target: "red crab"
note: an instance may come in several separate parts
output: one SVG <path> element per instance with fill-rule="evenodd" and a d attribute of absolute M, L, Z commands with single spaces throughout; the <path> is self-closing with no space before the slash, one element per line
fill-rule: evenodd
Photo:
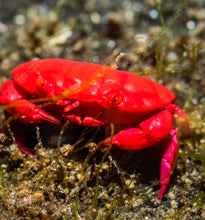
<path fill-rule="evenodd" d="M 38 124 L 47 121 L 52 123 L 59 124 L 66 120 L 79 125 L 88 126 L 109 126 L 110 122 L 114 124 L 116 133 L 112 139 L 112 144 L 124 150 L 137 150 L 150 147 L 169 136 L 171 137 L 169 143 L 164 147 L 165 151 L 161 160 L 161 169 L 160 173 L 161 187 L 157 198 L 161 199 L 170 180 L 170 174 L 178 147 L 178 141 L 175 127 L 173 125 L 173 113 L 185 119 L 188 125 L 188 120 L 186 115 L 179 107 L 171 103 L 175 100 L 175 95 L 165 87 L 157 83 L 143 77 L 127 72 L 112 69 L 109 67 L 95 64 L 71 61 L 59 59 L 46 59 L 44 60 L 36 60 L 28 62 L 19 66 L 12 71 L 13 78 L 4 83 L 0 92 L 0 105 L 6 105 L 15 104 L 5 109 L 6 118 L 15 115 L 17 120 L 22 123 L 31 123 Z M 109 137 L 99 143 L 100 148 L 110 144 L 111 138 Z M 23 152 L 23 139 L 17 139 L 16 142 Z"/>

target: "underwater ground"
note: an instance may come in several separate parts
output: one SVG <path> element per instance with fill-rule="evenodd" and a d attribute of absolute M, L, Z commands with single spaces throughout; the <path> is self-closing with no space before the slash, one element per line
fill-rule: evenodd
<path fill-rule="evenodd" d="M 144 76 L 162 84 L 171 90 L 176 94 L 175 104 L 181 107 L 188 115 L 190 122 L 190 131 L 188 135 L 183 128 L 177 125 L 180 142 L 180 150 L 168 188 L 161 202 L 157 200 L 159 188 L 159 172 L 160 158 L 163 149 L 155 147 L 139 151 L 124 151 L 109 147 L 103 150 L 98 149 L 96 143 L 106 131 L 82 128 L 78 126 L 66 123 L 60 127 L 48 124 L 35 126 L 29 125 L 22 125 L 25 136 L 26 146 L 35 151 L 38 157 L 34 158 L 22 154 L 14 143 L 15 137 L 12 132 L 0 135 L 0 219 L 74 219 L 78 220 L 91 219 L 146 219 L 191 219 L 205 219 L 205 58 L 205 1 L 201 0 L 197 1 L 191 0 L 171 1 L 149 0 L 142 1 L 128 0 L 105 0 L 101 1 L 93 0 L 64 0 L 28 1 L 0 0 L 0 87 L 10 77 L 11 70 L 20 64 L 38 58 L 59 58 L 110 65 L 122 51 L 126 55 L 117 63 L 118 69 L 127 71 Z M 9 126 L 16 121 L 3 123 Z M 1 107 L 1 118 L 3 118 L 3 107 Z"/>

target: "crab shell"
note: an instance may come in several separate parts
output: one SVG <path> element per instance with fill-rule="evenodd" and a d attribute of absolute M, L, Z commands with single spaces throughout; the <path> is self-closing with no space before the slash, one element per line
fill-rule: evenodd
<path fill-rule="evenodd" d="M 79 100 L 80 106 L 69 113 L 71 115 L 75 113 L 80 116 L 84 115 L 88 117 L 93 117 L 104 123 L 127 124 L 139 123 L 141 121 L 154 114 L 175 99 L 175 95 L 165 87 L 148 79 L 137 75 L 122 71 L 111 69 L 108 67 L 95 64 L 56 59 L 49 59 L 45 60 L 37 60 L 28 62 L 19 66 L 12 71 L 13 81 L 14 85 L 19 93 L 23 96 L 21 99 L 29 100 L 30 99 L 41 98 L 61 95 L 68 93 L 64 96 L 71 101 Z M 2 94 L 4 90 L 4 86 L 0 95 L 0 104 L 6 104 L 13 103 L 12 98 L 7 95 Z"/>

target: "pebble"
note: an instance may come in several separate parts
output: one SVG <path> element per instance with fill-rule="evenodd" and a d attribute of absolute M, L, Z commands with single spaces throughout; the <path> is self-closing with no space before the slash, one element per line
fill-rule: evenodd
<path fill-rule="evenodd" d="M 78 41 L 74 44 L 73 49 L 74 52 L 78 52 L 82 51 L 82 50 L 84 47 L 84 42 L 81 40 Z"/>
<path fill-rule="evenodd" d="M 73 34 L 70 28 L 68 27 L 64 27 L 66 28 L 61 29 L 61 31 L 59 32 L 51 38 L 48 42 L 48 43 L 50 46 L 54 46 L 59 44 L 63 44 L 66 43 L 66 42 L 72 35 Z"/>
<path fill-rule="evenodd" d="M 198 20 L 202 20 L 205 19 L 205 9 L 203 8 L 204 9 L 200 9 L 196 8 L 198 9 L 188 9 L 187 11 L 187 15 L 188 17 L 193 19 L 193 18 Z"/>
<path fill-rule="evenodd" d="M 135 207 L 142 205 L 144 204 L 142 203 L 144 203 L 142 198 L 137 199 L 136 201 L 134 201 L 132 206 Z"/>
<path fill-rule="evenodd" d="M 178 203 L 174 200 L 172 200 L 171 203 L 171 207 L 173 208 L 177 208 L 178 207 Z"/>
<path fill-rule="evenodd" d="M 149 16 L 153 19 L 157 19 L 159 15 L 158 11 L 156 9 L 152 9 L 149 13 Z"/>
<path fill-rule="evenodd" d="M 172 192 L 170 191 L 168 194 L 169 198 L 173 200 L 174 198 L 175 200 L 176 195 Z"/>
<path fill-rule="evenodd" d="M 14 23 L 17 25 L 24 25 L 26 23 L 26 19 L 24 15 L 21 14 L 17 14 L 14 18 Z"/>
<path fill-rule="evenodd" d="M 167 57 L 167 61 L 170 62 L 176 60 L 178 57 L 176 53 L 172 51 L 168 53 Z"/>
<path fill-rule="evenodd" d="M 189 30 L 193 30 L 196 26 L 196 24 L 193 20 L 189 20 L 188 22 L 187 20 L 186 26 Z"/>
<path fill-rule="evenodd" d="M 95 24 L 99 24 L 101 20 L 101 18 L 99 14 L 95 12 L 93 13 L 92 13 L 90 17 L 92 22 Z"/>
<path fill-rule="evenodd" d="M 116 41 L 112 40 L 109 40 L 108 43 L 108 47 L 113 48 L 116 46 Z"/>

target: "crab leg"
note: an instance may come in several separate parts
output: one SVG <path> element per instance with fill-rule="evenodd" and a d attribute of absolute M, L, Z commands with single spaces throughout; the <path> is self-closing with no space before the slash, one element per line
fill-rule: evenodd
<path fill-rule="evenodd" d="M 170 142 L 167 147 L 162 157 L 161 164 L 160 178 L 161 182 L 161 187 L 159 191 L 158 198 L 161 200 L 168 184 L 170 180 L 170 176 L 172 169 L 172 165 L 174 162 L 176 153 L 178 150 L 178 142 L 176 130 L 173 126 L 170 132 L 171 137 L 172 137 Z"/>
<path fill-rule="evenodd" d="M 175 114 L 185 119 L 187 119 L 187 123 L 189 123 L 187 116 L 183 110 L 176 105 L 171 103 L 171 104 L 165 106 L 165 108 L 171 112 L 173 114 Z"/>

